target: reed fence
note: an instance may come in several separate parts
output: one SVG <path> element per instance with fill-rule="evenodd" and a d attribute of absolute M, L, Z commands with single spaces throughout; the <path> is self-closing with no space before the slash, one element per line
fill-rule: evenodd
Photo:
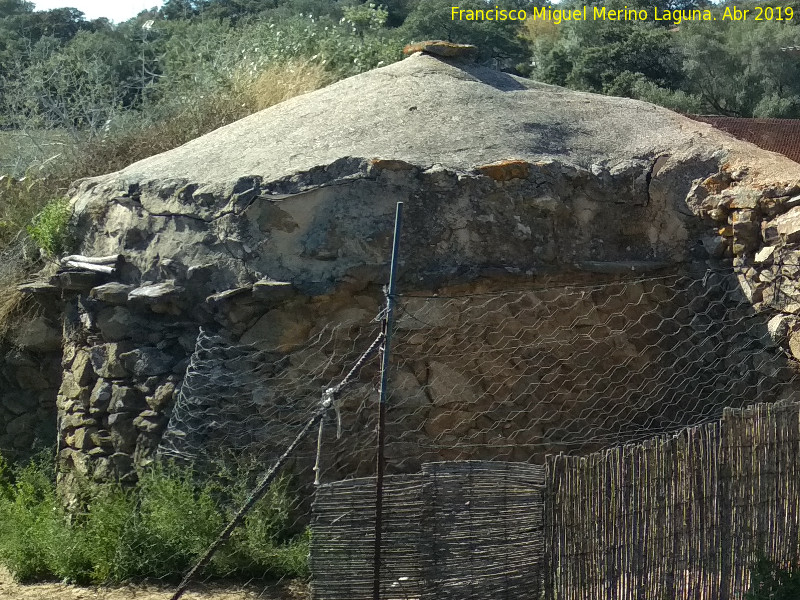
<path fill-rule="evenodd" d="M 546 545 L 549 565 L 548 599 L 685 600 L 741 598 L 749 586 L 750 570 L 757 557 L 763 556 L 783 566 L 798 564 L 800 489 L 797 476 L 800 459 L 800 404 L 761 404 L 746 408 L 725 410 L 721 421 L 685 429 L 676 436 L 656 438 L 641 444 L 618 447 L 584 457 L 556 456 L 547 458 Z"/>
<path fill-rule="evenodd" d="M 750 585 L 750 570 L 758 557 L 765 557 L 784 567 L 799 564 L 800 527 L 800 403 L 780 403 L 725 410 L 720 421 L 684 429 L 679 433 L 581 456 L 550 455 L 544 468 L 522 463 L 464 461 L 424 465 L 421 475 L 392 477 L 386 490 L 383 564 L 386 575 L 381 598 L 473 598 L 571 600 L 731 600 L 741 598 Z M 374 478 L 322 485 L 316 498 L 312 555 L 315 598 L 327 600 L 372 598 L 371 586 L 374 515 Z"/>

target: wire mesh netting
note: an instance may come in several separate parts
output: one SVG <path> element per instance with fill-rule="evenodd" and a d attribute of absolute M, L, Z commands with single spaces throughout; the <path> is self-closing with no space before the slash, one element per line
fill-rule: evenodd
<path fill-rule="evenodd" d="M 743 406 L 755 400 L 772 401 L 790 395 L 797 373 L 769 335 L 766 314 L 756 314 L 731 275 L 711 272 L 701 279 L 680 275 L 587 286 L 568 286 L 454 297 L 401 297 L 392 349 L 393 367 L 387 436 L 387 455 L 398 470 L 413 469 L 417 461 L 474 459 L 543 462 L 545 454 L 562 452 L 581 454 L 607 446 L 634 441 L 718 418 L 725 406 Z"/>
<path fill-rule="evenodd" d="M 280 455 L 321 402 L 323 392 L 344 376 L 381 328 L 378 323 L 361 326 L 324 329 L 302 346 L 289 353 L 260 348 L 256 345 L 234 345 L 222 337 L 201 331 L 159 449 L 160 456 L 196 464 L 212 461 L 225 454 L 247 455 L 263 463 Z M 345 421 L 349 432 L 361 428 L 362 421 L 369 418 L 366 402 L 371 396 L 377 366 L 371 363 L 366 365 L 361 374 L 362 379 L 346 397 L 350 401 Z M 294 458 L 294 465 L 301 471 L 308 468 L 316 453 L 315 439 L 304 444 Z M 349 452 L 352 439 L 341 439 L 342 452 Z M 354 463 L 352 475 L 365 467 Z"/>
<path fill-rule="evenodd" d="M 578 454 L 717 419 L 725 406 L 743 406 L 757 399 L 770 402 L 790 396 L 798 373 L 770 335 L 767 314 L 756 313 L 729 272 L 715 272 L 698 279 L 681 274 L 583 286 L 565 285 L 467 295 L 407 296 L 398 297 L 390 358 L 386 457 L 390 472 L 418 472 L 422 462 L 471 459 L 524 461 L 543 464 L 545 453 L 564 452 Z M 219 337 L 201 332 L 160 449 L 161 454 L 195 461 L 226 449 L 265 458 L 279 454 L 320 401 L 323 391 L 342 377 L 379 332 L 378 322 L 325 329 L 291 353 L 232 344 Z M 357 380 L 337 404 L 341 436 L 338 440 L 335 417 L 329 417 L 322 440 L 321 468 L 328 481 L 373 474 L 379 361 L 366 363 Z M 316 453 L 315 439 L 299 455 L 312 460 Z"/>
<path fill-rule="evenodd" d="M 683 273 L 578 285 L 558 283 L 532 285 L 523 290 L 397 296 L 390 351 L 385 453 L 387 473 L 394 477 L 431 473 L 426 464 L 453 461 L 543 464 L 547 453 L 579 455 L 718 419 L 725 407 L 792 399 L 798 373 L 770 329 L 768 311 L 756 313 L 731 271 L 710 271 L 697 278 Z M 376 320 L 321 329 L 306 342 L 286 350 L 232 344 L 220 336 L 201 332 L 159 450 L 160 455 L 198 466 L 230 455 L 261 468 L 279 456 L 326 396 L 324 392 L 340 382 L 380 332 L 380 314 Z M 319 556 L 343 554 L 352 572 L 320 567 L 314 575 L 315 588 L 333 597 L 358 579 L 366 590 L 373 536 L 368 534 L 374 487 L 379 361 L 369 360 L 337 400 L 320 433 L 304 440 L 288 462 L 287 479 L 296 493 L 291 526 L 298 532 L 308 523 L 314 478 L 333 486 L 318 488 L 318 505 L 331 514 L 328 529 L 317 535 L 312 565 L 327 564 Z M 427 523 L 449 524 L 419 528 L 414 494 L 430 484 L 412 478 L 391 480 L 387 488 L 385 551 L 417 542 L 410 575 L 383 571 L 381 584 L 386 591 L 405 577 L 403 590 L 420 581 L 421 594 L 465 594 L 479 575 L 489 570 L 500 584 L 497 597 L 511 597 L 531 562 L 483 563 L 468 577 L 458 569 L 480 554 L 481 534 L 495 558 L 514 544 L 507 535 L 493 547 L 486 524 L 495 519 L 496 530 L 519 525 L 519 517 L 490 498 L 478 519 L 478 504 L 466 513 L 474 534 L 466 546 L 460 546 L 457 510 L 438 522 L 429 512 Z M 456 478 L 450 480 L 450 499 L 462 500 L 472 484 Z M 530 534 L 525 552 L 542 544 L 540 533 Z M 426 565 L 426 556 L 440 557 L 435 577 Z M 413 481 L 412 491 L 396 489 L 399 481 Z M 357 540 L 342 528 L 361 532 Z M 448 588 L 447 571 L 457 574 Z M 487 589 L 475 587 L 477 598 Z M 366 597 L 363 589 L 352 597 Z"/>

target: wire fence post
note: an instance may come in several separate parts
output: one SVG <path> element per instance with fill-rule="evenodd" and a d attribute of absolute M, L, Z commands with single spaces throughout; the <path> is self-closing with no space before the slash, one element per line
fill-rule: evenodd
<path fill-rule="evenodd" d="M 398 202 L 396 208 L 389 282 L 386 294 L 386 308 L 383 323 L 383 341 L 379 405 L 376 490 L 375 511 L 375 533 L 373 579 L 373 600 L 380 600 L 381 556 L 382 528 L 383 496 L 383 484 L 385 465 L 384 449 L 385 443 L 385 426 L 386 406 L 390 345 L 395 294 L 396 276 L 399 248 L 400 233 L 402 225 L 403 202 Z"/>

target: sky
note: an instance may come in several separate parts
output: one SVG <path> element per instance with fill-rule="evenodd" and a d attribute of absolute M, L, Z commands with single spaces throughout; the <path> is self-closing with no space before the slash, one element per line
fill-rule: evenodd
<path fill-rule="evenodd" d="M 161 0 L 33 0 L 37 10 L 49 10 L 54 8 L 69 7 L 76 8 L 84 13 L 87 20 L 105 17 L 114 22 L 121 22 L 135 16 L 141 11 L 152 7 L 161 5 Z"/>

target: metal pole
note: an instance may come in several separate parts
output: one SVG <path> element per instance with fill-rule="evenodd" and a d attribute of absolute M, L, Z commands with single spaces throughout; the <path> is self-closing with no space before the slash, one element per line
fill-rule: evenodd
<path fill-rule="evenodd" d="M 381 371 L 378 429 L 377 467 L 375 512 L 375 533 L 373 587 L 373 600 L 380 600 L 382 523 L 383 501 L 383 484 L 385 465 L 384 451 L 385 441 L 385 423 L 390 344 L 392 331 L 397 266 L 399 251 L 400 232 L 402 227 L 403 202 L 398 202 L 396 208 L 393 244 L 389 282 L 386 294 L 386 310 L 382 327 L 384 336 Z"/>

